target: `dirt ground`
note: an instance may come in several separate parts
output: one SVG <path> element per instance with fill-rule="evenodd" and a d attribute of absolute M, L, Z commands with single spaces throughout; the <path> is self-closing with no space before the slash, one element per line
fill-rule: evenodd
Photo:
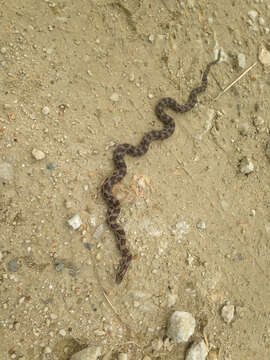
<path fill-rule="evenodd" d="M 246 69 L 257 61 L 260 44 L 269 45 L 270 5 L 266 0 L 195 1 L 161 0 L 66 0 L 60 1 L 0 0 L 0 145 L 1 149 L 0 164 L 0 303 L 0 359 L 66 359 L 88 345 L 100 346 L 107 359 L 116 359 L 119 353 L 126 353 L 129 359 L 184 359 L 188 344 L 169 344 L 165 340 L 167 321 L 174 310 L 190 312 L 196 320 L 195 338 L 204 338 L 219 360 L 261 360 L 270 358 L 270 287 L 269 283 L 270 245 L 270 163 L 266 153 L 266 145 L 269 138 L 269 70 L 258 63 L 219 98 L 214 99 Z M 123 283 L 115 285 L 115 271 L 120 259 L 113 235 L 106 225 L 106 206 L 99 191 L 102 183 L 113 171 L 112 151 L 121 141 L 137 145 L 146 131 L 163 128 L 153 110 L 159 98 L 170 96 L 184 104 L 191 89 L 199 85 L 205 65 L 214 59 L 221 47 L 223 60 L 211 69 L 207 91 L 200 96 L 198 105 L 186 114 L 174 114 L 177 130 L 168 140 L 154 142 L 146 155 L 140 158 L 127 158 L 128 174 L 114 190 L 122 205 L 120 221 L 125 229 L 134 259 Z M 230 324 L 224 321 L 220 312 L 225 304 L 234 305 L 235 313 Z M 67 221 L 77 214 L 83 222 L 79 229 L 73 230 Z M 241 165 L 246 158 L 255 166 L 249 174 L 241 173 Z"/>

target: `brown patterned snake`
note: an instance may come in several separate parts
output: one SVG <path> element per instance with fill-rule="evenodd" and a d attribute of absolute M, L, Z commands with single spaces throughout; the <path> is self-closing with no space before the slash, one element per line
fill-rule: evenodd
<path fill-rule="evenodd" d="M 144 155 L 148 150 L 150 143 L 155 140 L 163 140 L 169 137 L 174 133 L 175 125 L 173 118 L 164 112 L 164 108 L 169 108 L 177 112 L 184 113 L 192 109 L 196 104 L 198 95 L 206 90 L 208 82 L 207 79 L 211 66 L 219 62 L 220 56 L 220 51 L 218 54 L 217 60 L 211 62 L 207 65 L 202 77 L 201 86 L 193 89 L 190 93 L 187 102 L 181 105 L 171 98 L 164 98 L 159 101 L 156 106 L 155 109 L 156 116 L 163 122 L 164 126 L 162 130 L 154 130 L 149 132 L 144 135 L 139 145 L 135 146 L 125 143 L 117 146 L 114 151 L 113 158 L 115 165 L 115 169 L 110 177 L 105 180 L 102 186 L 102 194 L 108 206 L 107 217 L 107 222 L 109 226 L 114 233 L 116 238 L 117 246 L 120 251 L 122 257 L 116 273 L 116 283 L 120 284 L 129 266 L 132 259 L 132 255 L 127 245 L 126 235 L 124 230 L 117 221 L 117 219 L 120 213 L 120 202 L 112 193 L 114 185 L 120 182 L 125 176 L 127 172 L 127 168 L 124 157 L 127 154 L 134 157 L 138 157 Z"/>

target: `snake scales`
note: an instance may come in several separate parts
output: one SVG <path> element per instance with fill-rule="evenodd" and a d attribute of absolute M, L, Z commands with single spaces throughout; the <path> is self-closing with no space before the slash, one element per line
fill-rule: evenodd
<path fill-rule="evenodd" d="M 126 154 L 134 157 L 138 157 L 143 155 L 147 152 L 152 141 L 157 140 L 163 140 L 169 137 L 174 133 L 175 127 L 175 123 L 172 117 L 165 113 L 164 109 L 169 108 L 177 112 L 184 113 L 192 109 L 196 104 L 198 95 L 206 90 L 208 83 L 207 78 L 211 67 L 219 61 L 220 57 L 220 51 L 216 60 L 208 63 L 202 77 L 201 86 L 193 89 L 189 95 L 186 103 L 181 105 L 171 98 L 162 98 L 157 104 L 155 108 L 155 115 L 163 122 L 164 126 L 162 130 L 154 130 L 149 132 L 144 135 L 139 145 L 135 146 L 125 143 L 117 146 L 113 153 L 113 158 L 115 165 L 115 169 L 110 177 L 105 180 L 102 186 L 102 194 L 108 206 L 107 215 L 107 222 L 109 226 L 114 233 L 116 238 L 117 246 L 121 254 L 122 258 L 116 272 L 116 283 L 120 283 L 123 279 L 132 259 L 132 255 L 127 245 L 126 235 L 124 230 L 117 221 L 121 209 L 120 206 L 120 202 L 112 193 L 114 185 L 120 182 L 125 176 L 127 172 L 127 167 L 124 158 Z"/>

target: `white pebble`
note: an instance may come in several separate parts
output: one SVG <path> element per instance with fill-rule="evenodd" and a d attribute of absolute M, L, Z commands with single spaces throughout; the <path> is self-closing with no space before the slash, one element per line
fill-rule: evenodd
<path fill-rule="evenodd" d="M 194 342 L 193 343 L 188 350 L 186 355 L 185 360 L 205 360 L 208 353 L 208 350 L 206 345 L 204 341 L 202 340 Z"/>
<path fill-rule="evenodd" d="M 75 354 L 71 356 L 70 360 L 95 360 L 99 357 L 101 356 L 101 347 L 91 346 L 90 346 Z"/>
<path fill-rule="evenodd" d="M 190 313 L 182 311 L 175 311 L 171 316 L 169 323 L 169 325 L 167 331 L 167 336 L 177 343 L 187 342 L 189 338 L 193 335 L 195 329 L 196 323 L 195 319 L 194 318 Z"/>
<path fill-rule="evenodd" d="M 32 151 L 32 156 L 37 160 L 41 160 L 45 158 L 45 156 L 44 152 L 43 152 L 40 150 L 34 148 Z"/>
<path fill-rule="evenodd" d="M 150 35 L 149 35 L 148 39 L 152 44 L 154 42 L 154 38 L 155 38 L 153 34 L 152 34 Z"/>
<path fill-rule="evenodd" d="M 48 115 L 50 111 L 49 107 L 46 106 L 42 108 L 42 112 L 44 115 Z"/>
<path fill-rule="evenodd" d="M 75 215 L 70 219 L 68 220 L 68 224 L 75 230 L 76 230 L 82 225 L 82 221 L 79 215 L 77 214 Z"/>
<path fill-rule="evenodd" d="M 245 55 L 246 54 L 240 53 L 238 55 L 238 66 L 241 68 L 245 68 L 246 64 L 246 59 Z"/>
<path fill-rule="evenodd" d="M 263 126 L 265 121 L 264 120 L 261 116 L 256 116 L 253 121 L 254 125 L 258 128 L 258 127 L 262 127 Z"/>
<path fill-rule="evenodd" d="M 104 230 L 104 224 L 102 224 L 98 226 L 95 231 L 93 235 L 94 240 L 95 239 L 99 239 L 102 234 L 103 234 Z"/>
<path fill-rule="evenodd" d="M 130 73 L 129 80 L 131 82 L 133 82 L 135 79 L 135 75 L 132 71 L 132 73 Z"/>
<path fill-rule="evenodd" d="M 265 23 L 265 21 L 263 17 L 259 17 L 258 22 L 259 20 L 259 24 L 263 26 Z"/>
<path fill-rule="evenodd" d="M 66 336 L 66 331 L 63 329 L 62 328 L 59 332 L 60 335 L 64 337 Z"/>
<path fill-rule="evenodd" d="M 52 349 L 48 346 L 47 345 L 44 349 L 44 353 L 47 354 L 51 353 L 52 351 Z"/>
<path fill-rule="evenodd" d="M 3 46 L 0 50 L 1 54 L 5 54 L 7 51 L 8 50 L 4 47 Z"/>
<path fill-rule="evenodd" d="M 248 12 L 248 15 L 252 21 L 255 21 L 258 15 L 257 11 L 253 10 L 252 10 Z"/>
<path fill-rule="evenodd" d="M 221 315 L 224 321 L 224 322 L 229 323 L 233 320 L 235 308 L 234 305 L 224 305 L 221 311 Z"/>
<path fill-rule="evenodd" d="M 117 93 L 113 93 L 110 98 L 111 100 L 111 101 L 115 102 L 119 101 L 119 94 Z"/>
<path fill-rule="evenodd" d="M 254 217 L 256 214 L 256 210 L 254 209 L 252 209 L 249 214 L 249 215 Z"/>
<path fill-rule="evenodd" d="M 199 221 L 196 226 L 197 228 L 201 230 L 205 230 L 206 228 L 206 223 L 203 221 Z"/>
<path fill-rule="evenodd" d="M 270 64 L 270 53 L 263 44 L 260 47 L 258 58 L 261 63 L 266 66 L 269 66 Z"/>
<path fill-rule="evenodd" d="M 240 172 L 246 175 L 247 175 L 254 171 L 254 165 L 248 157 L 244 157 L 240 162 Z"/>

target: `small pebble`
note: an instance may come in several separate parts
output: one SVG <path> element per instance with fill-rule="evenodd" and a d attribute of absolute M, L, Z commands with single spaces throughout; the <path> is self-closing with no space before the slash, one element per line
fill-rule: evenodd
<path fill-rule="evenodd" d="M 98 226 L 95 231 L 93 235 L 94 240 L 95 239 L 99 239 L 103 233 L 104 231 L 104 224 L 102 224 Z"/>
<path fill-rule="evenodd" d="M 52 163 L 48 163 L 46 166 L 47 169 L 50 170 L 54 170 L 55 168 L 53 164 Z"/>
<path fill-rule="evenodd" d="M 80 229 L 78 228 L 82 225 L 82 221 L 79 215 L 78 214 L 74 215 L 71 219 L 68 220 L 68 224 L 75 230 Z"/>
<path fill-rule="evenodd" d="M 206 345 L 204 341 L 202 340 L 198 341 L 196 341 L 192 343 L 192 344 L 189 348 L 186 355 L 185 360 L 205 360 L 208 353 L 208 350 Z"/>
<path fill-rule="evenodd" d="M 132 82 L 135 80 L 135 74 L 133 73 L 131 73 L 129 77 L 129 81 Z"/>
<path fill-rule="evenodd" d="M 248 135 L 249 129 L 249 124 L 247 123 L 243 123 L 239 125 L 239 131 L 241 135 L 246 136 Z"/>
<path fill-rule="evenodd" d="M 110 98 L 111 100 L 111 101 L 115 102 L 119 101 L 119 94 L 117 93 L 113 93 Z"/>
<path fill-rule="evenodd" d="M 70 360 L 97 360 L 101 355 L 101 347 L 91 346 L 90 346 L 75 354 L 71 356 Z"/>
<path fill-rule="evenodd" d="M 237 59 L 238 57 L 238 66 L 243 69 L 244 67 L 245 69 L 246 63 L 246 58 L 244 54 L 243 53 L 239 53 L 241 54 L 238 54 Z"/>
<path fill-rule="evenodd" d="M 195 329 L 196 323 L 195 319 L 194 318 L 190 313 L 182 311 L 175 311 L 171 316 L 170 320 L 169 321 L 169 325 L 167 331 L 167 336 L 177 343 L 187 342 L 189 338 L 193 335 Z"/>
<path fill-rule="evenodd" d="M 206 228 L 206 223 L 203 221 L 199 221 L 196 225 L 197 228 L 201 230 L 205 230 Z"/>
<path fill-rule="evenodd" d="M 254 209 L 252 209 L 249 214 L 249 215 L 254 217 L 256 214 L 256 210 Z"/>
<path fill-rule="evenodd" d="M 258 55 L 259 60 L 263 65 L 268 66 L 270 65 L 270 52 L 266 49 L 267 48 L 263 45 L 260 46 L 259 57 Z"/>
<path fill-rule="evenodd" d="M 40 150 L 34 148 L 32 151 L 32 156 L 37 160 L 41 160 L 45 158 L 45 153 Z"/>
<path fill-rule="evenodd" d="M 247 175 L 254 171 L 254 165 L 248 157 L 244 157 L 240 162 L 239 169 L 240 167 L 240 172 L 246 175 Z"/>
<path fill-rule="evenodd" d="M 9 262 L 7 266 L 8 270 L 11 272 L 17 272 L 19 269 L 21 265 L 20 264 L 18 260 L 19 259 L 14 259 L 10 261 Z"/>
<path fill-rule="evenodd" d="M 253 123 L 258 129 L 258 127 L 262 127 L 263 126 L 265 121 L 264 120 L 261 116 L 256 116 L 253 121 Z"/>
<path fill-rule="evenodd" d="M 48 115 L 50 111 L 49 107 L 46 106 L 42 108 L 42 112 L 44 115 Z"/>
<path fill-rule="evenodd" d="M 4 47 L 3 46 L 0 50 L 1 54 L 5 54 L 7 51 L 8 50 Z"/>
<path fill-rule="evenodd" d="M 263 17 L 259 17 L 259 19 L 258 20 L 260 25 L 263 26 L 265 23 L 265 21 Z"/>
<path fill-rule="evenodd" d="M 249 18 L 253 21 L 255 21 L 258 15 L 257 11 L 253 10 L 249 11 L 248 14 Z"/>
<path fill-rule="evenodd" d="M 235 308 L 234 305 L 224 305 L 221 311 L 221 315 L 224 321 L 224 322 L 229 323 L 233 320 Z"/>
<path fill-rule="evenodd" d="M 153 34 L 150 34 L 148 38 L 148 40 L 152 43 L 153 43 L 155 38 Z"/>
<path fill-rule="evenodd" d="M 60 335 L 64 337 L 66 336 L 66 331 L 63 329 L 62 328 L 59 332 Z"/>
<path fill-rule="evenodd" d="M 47 345 L 44 349 L 44 353 L 47 354 L 51 353 L 52 351 L 52 349 L 48 346 Z"/>
<path fill-rule="evenodd" d="M 0 179 L 3 181 L 9 181 L 13 179 L 14 175 L 14 173 L 12 165 L 8 163 L 4 162 L 0 162 Z"/>

